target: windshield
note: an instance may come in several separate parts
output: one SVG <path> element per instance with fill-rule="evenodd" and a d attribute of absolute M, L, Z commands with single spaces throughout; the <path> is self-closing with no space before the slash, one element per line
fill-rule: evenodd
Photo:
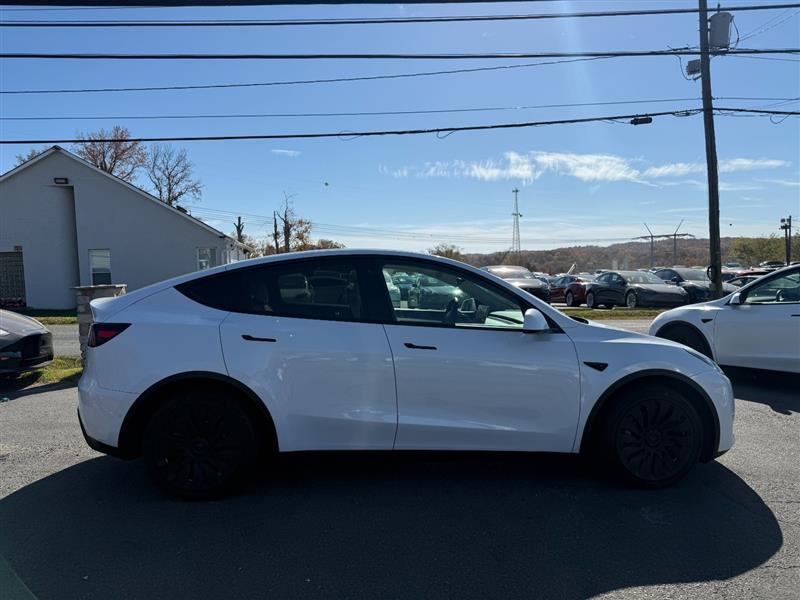
<path fill-rule="evenodd" d="M 641 284 L 662 284 L 665 282 L 652 273 L 644 272 L 621 272 L 620 275 L 627 280 L 628 283 Z"/>
<path fill-rule="evenodd" d="M 535 278 L 532 272 L 523 267 L 502 267 L 498 268 L 491 268 L 487 270 L 493 274 L 504 279 L 518 279 L 522 278 L 527 279 L 533 279 Z"/>
<path fill-rule="evenodd" d="M 695 281 L 708 282 L 709 280 L 705 272 L 701 270 L 695 269 L 674 269 L 682 278 L 686 280 Z"/>

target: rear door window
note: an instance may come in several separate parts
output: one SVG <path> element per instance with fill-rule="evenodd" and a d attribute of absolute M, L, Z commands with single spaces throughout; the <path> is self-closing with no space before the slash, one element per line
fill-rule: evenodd
<path fill-rule="evenodd" d="M 353 321 L 369 320 L 364 303 L 363 284 L 364 276 L 364 262 L 354 259 L 327 259 L 323 261 L 307 260 L 237 269 L 225 273 L 194 280 L 178 285 L 176 289 L 193 300 L 211 307 L 232 312 L 302 318 Z"/>

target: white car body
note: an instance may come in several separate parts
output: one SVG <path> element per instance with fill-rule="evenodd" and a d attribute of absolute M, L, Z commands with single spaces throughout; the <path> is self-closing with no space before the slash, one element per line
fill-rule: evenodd
<path fill-rule="evenodd" d="M 274 423 L 278 451 L 377 449 L 420 449 L 579 452 L 594 410 L 620 386 L 656 378 L 672 381 L 704 399 L 715 430 L 702 459 L 709 460 L 733 445 L 734 399 L 729 380 L 710 359 L 673 342 L 574 320 L 499 278 L 452 260 L 403 252 L 339 250 L 297 253 L 254 259 L 162 282 L 114 299 L 94 300 L 91 305 L 96 323 L 131 323 L 129 328 L 104 345 L 87 349 L 86 366 L 79 385 L 79 416 L 89 444 L 111 454 L 134 456 L 136 443 L 132 439 L 137 407 L 167 382 L 196 378 L 229 382 L 263 405 Z M 232 270 L 296 260 L 378 256 L 414 260 L 471 273 L 542 313 L 552 328 L 534 333 L 473 327 L 453 328 L 372 322 L 350 322 L 228 312 L 197 303 L 176 289 L 177 284 Z"/>
<path fill-rule="evenodd" d="M 768 303 L 736 304 L 734 298 L 746 298 L 748 292 L 779 278 L 800 274 L 800 266 L 786 268 L 764 276 L 744 286 L 734 293 L 717 300 L 679 307 L 663 313 L 652 322 L 649 332 L 655 336 L 670 336 L 670 329 L 681 327 L 690 328 L 700 334 L 706 345 L 703 351 L 721 365 L 728 366 L 800 373 L 800 300 Z"/>

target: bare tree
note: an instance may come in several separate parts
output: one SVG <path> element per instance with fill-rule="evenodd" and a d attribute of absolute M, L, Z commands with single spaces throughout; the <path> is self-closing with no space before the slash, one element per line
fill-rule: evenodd
<path fill-rule="evenodd" d="M 22 164 L 31 160 L 47 150 L 47 148 L 32 148 L 25 154 L 17 154 L 15 158 L 16 161 L 15 166 Z"/>
<path fill-rule="evenodd" d="M 202 183 L 197 179 L 193 179 L 193 164 L 189 161 L 185 149 L 176 149 L 170 146 L 155 144 L 150 147 L 150 152 L 145 165 L 145 169 L 154 189 L 154 193 L 164 202 L 172 206 L 183 198 L 199 199 L 202 194 Z"/>
<path fill-rule="evenodd" d="M 83 141 L 72 148 L 75 154 L 102 170 L 129 182 L 133 180 L 138 169 L 145 164 L 147 157 L 147 152 L 140 142 L 130 141 L 130 132 L 126 127 L 114 126 L 110 132 L 103 129 L 86 134 L 80 132 L 77 137 Z"/>
<path fill-rule="evenodd" d="M 444 243 L 440 243 L 432 248 L 429 248 L 427 252 L 432 255 L 440 256 L 457 260 L 462 261 L 464 260 L 463 249 L 456 245 Z"/>

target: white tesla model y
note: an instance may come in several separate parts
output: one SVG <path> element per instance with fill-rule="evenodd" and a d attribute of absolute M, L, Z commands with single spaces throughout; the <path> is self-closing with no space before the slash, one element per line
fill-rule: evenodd
<path fill-rule="evenodd" d="M 94 317 L 80 389 L 79 417 L 89 446 L 127 459 L 141 456 L 158 484 L 176 495 L 192 497 L 217 496 L 238 485 L 269 453 L 328 450 L 466 450 L 588 453 L 601 459 L 618 475 L 642 486 L 659 487 L 678 481 L 698 461 L 709 461 L 733 446 L 734 401 L 730 383 L 710 358 L 677 343 L 574 320 L 496 276 L 454 261 L 426 255 L 383 251 L 329 250 L 267 257 L 220 267 L 166 281 L 120 297 L 91 302 Z M 413 308 L 392 298 L 387 282 L 396 274 L 435 283 L 436 301 Z"/>

